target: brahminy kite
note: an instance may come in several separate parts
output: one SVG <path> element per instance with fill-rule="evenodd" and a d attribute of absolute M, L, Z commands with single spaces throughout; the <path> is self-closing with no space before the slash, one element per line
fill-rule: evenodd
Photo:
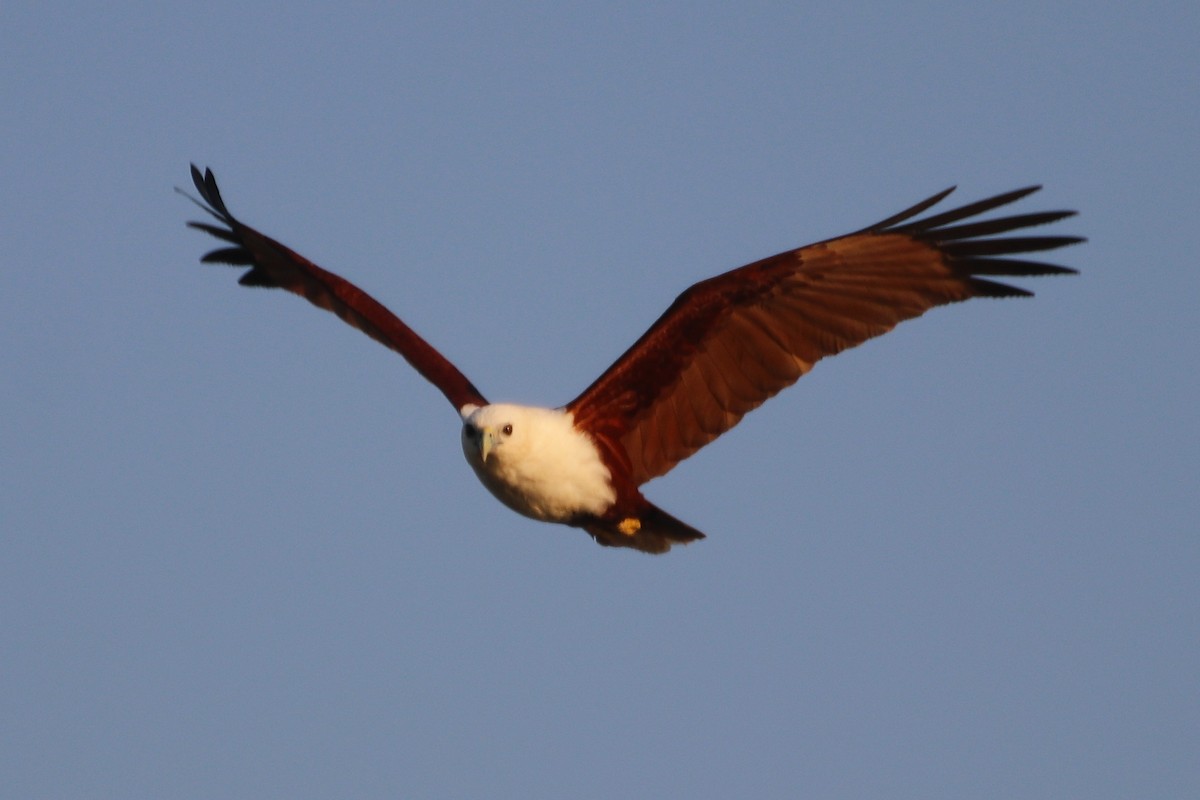
<path fill-rule="evenodd" d="M 334 314 L 399 354 L 444 394 L 462 419 L 461 443 L 466 459 L 486 488 L 505 505 L 533 519 L 581 528 L 600 544 L 660 553 L 705 535 L 649 502 L 638 489 L 737 424 L 744 415 L 809 371 L 818 360 L 878 336 L 934 307 L 977 297 L 1030 296 L 1028 291 L 990 278 L 1075 273 L 1073 269 L 1010 256 L 1050 250 L 1084 241 L 1076 236 L 1004 236 L 1073 216 L 1072 210 L 1031 213 L 980 220 L 976 217 L 1030 195 L 1041 187 L 1020 189 L 920 219 L 913 219 L 949 195 L 953 187 L 860 231 L 771 256 L 688 287 L 618 360 L 576 398 L 558 409 L 490 403 L 462 372 L 388 309 L 354 285 L 239 221 L 227 210 L 212 172 L 191 167 L 192 179 L 204 202 L 192 199 L 222 224 L 187 223 L 232 245 L 211 251 L 200 260 L 250 268 L 238 279 L 241 285 L 285 289 Z"/>

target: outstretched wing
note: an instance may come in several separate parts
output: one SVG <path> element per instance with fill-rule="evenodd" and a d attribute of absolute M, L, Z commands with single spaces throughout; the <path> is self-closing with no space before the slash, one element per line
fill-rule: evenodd
<path fill-rule="evenodd" d="M 951 188 L 862 231 L 782 253 L 696 284 L 686 290 L 629 350 L 567 407 L 579 428 L 588 431 L 627 471 L 636 486 L 660 475 L 735 425 L 747 413 L 809 371 L 818 360 L 882 334 L 936 306 L 980 296 L 999 297 L 1031 295 L 1025 290 L 987 279 L 991 276 L 1030 276 L 1075 272 L 1066 268 L 1009 256 L 1048 250 L 1083 241 L 1074 236 L 997 236 L 1070 217 L 1076 212 L 1056 211 L 961 222 L 1025 197 L 1041 188 L 1035 185 L 914 221 L 909 220 L 945 198 Z"/>
<path fill-rule="evenodd" d="M 201 260 L 206 263 L 219 263 L 251 268 L 238 279 L 241 285 L 284 289 L 305 298 L 318 307 L 334 313 L 344 321 L 403 356 L 416 370 L 439 389 L 457 410 L 468 404 L 487 405 L 485 398 L 455 366 L 390 311 L 352 283 L 319 267 L 278 242 L 241 223 L 229 212 L 222 199 L 212 170 L 203 173 L 193 164 L 191 170 L 193 181 L 204 202 L 195 201 L 225 227 L 192 220 L 189 226 L 206 232 L 233 245 L 208 252 Z"/>

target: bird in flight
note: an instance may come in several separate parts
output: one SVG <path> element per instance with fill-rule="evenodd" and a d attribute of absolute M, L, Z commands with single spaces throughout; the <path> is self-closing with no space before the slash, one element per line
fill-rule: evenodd
<path fill-rule="evenodd" d="M 1075 273 L 1073 269 L 1019 257 L 1085 241 L 1075 236 L 1024 235 L 1025 229 L 1062 220 L 1076 212 L 1054 211 L 978 219 L 980 215 L 1022 199 L 1041 187 L 1024 188 L 914 220 L 950 194 L 952 187 L 863 230 L 771 256 L 688 287 L 623 355 L 571 402 L 557 409 L 490 402 L 460 370 L 388 309 L 354 285 L 234 218 L 224 203 L 212 171 L 191 166 L 191 177 L 203 201 L 191 198 L 220 224 L 192 221 L 187 224 L 229 244 L 202 256 L 201 261 L 250 268 L 238 279 L 241 286 L 281 288 L 308 299 L 401 355 L 446 397 L 460 416 L 463 454 L 483 485 L 505 505 L 532 519 L 582 528 L 600 544 L 659 554 L 705 535 L 649 502 L 639 489 L 737 424 L 744 415 L 809 371 L 817 361 L 880 335 L 934 307 L 977 297 L 1031 296 L 1028 291 L 992 279 Z"/>

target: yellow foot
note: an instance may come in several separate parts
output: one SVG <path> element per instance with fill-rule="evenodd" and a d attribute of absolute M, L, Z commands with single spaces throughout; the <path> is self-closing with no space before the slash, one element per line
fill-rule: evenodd
<path fill-rule="evenodd" d="M 621 521 L 617 526 L 619 531 L 624 535 L 631 536 L 637 533 L 641 527 L 641 522 L 637 518 L 629 517 Z"/>

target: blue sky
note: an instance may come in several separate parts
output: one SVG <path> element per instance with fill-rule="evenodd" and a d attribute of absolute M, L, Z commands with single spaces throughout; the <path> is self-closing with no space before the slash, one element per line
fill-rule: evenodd
<path fill-rule="evenodd" d="M 0 795 L 27 798 L 581 797 L 1060 798 L 1192 797 L 1200 793 L 1200 653 L 1197 263 L 1198 13 L 1189 3 L 1031 3 L 785 8 L 785 4 L 82 4 L 71 11 L 16 0 L 0 11 L 3 209 L 0 384 Z M 237 288 L 234 271 L 196 262 L 211 243 L 182 225 L 196 210 L 176 193 L 191 161 L 214 167 L 233 212 L 374 294 L 445 352 L 493 399 L 557 405 L 574 397 L 690 283 L 765 255 L 865 226 L 953 183 L 963 202 L 1037 181 L 1047 186 L 1022 209 L 1079 208 L 1059 229 L 1091 240 L 1060 255 L 1083 275 L 1029 282 L 1037 298 L 945 308 L 826 363 L 645 492 L 710 538 L 662 558 L 598 548 L 579 532 L 518 518 L 483 491 L 460 456 L 456 414 L 394 354 L 289 295 Z"/>

